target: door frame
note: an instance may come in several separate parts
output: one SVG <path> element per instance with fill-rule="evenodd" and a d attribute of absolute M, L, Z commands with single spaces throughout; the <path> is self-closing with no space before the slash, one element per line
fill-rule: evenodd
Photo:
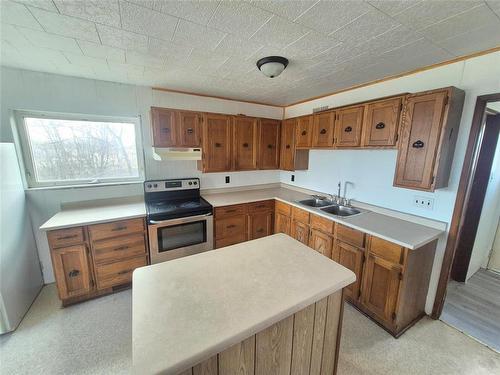
<path fill-rule="evenodd" d="M 486 108 L 488 102 L 500 101 L 500 93 L 478 96 L 474 112 L 465 156 L 457 193 L 445 251 L 444 255 L 431 317 L 436 320 L 440 317 L 444 304 L 447 286 L 450 276 L 453 262 L 457 247 L 459 235 L 466 211 L 470 191 L 471 179 L 475 171 L 475 165 L 474 161 L 476 154 L 479 150 L 478 145 L 480 138 L 483 119 Z"/>

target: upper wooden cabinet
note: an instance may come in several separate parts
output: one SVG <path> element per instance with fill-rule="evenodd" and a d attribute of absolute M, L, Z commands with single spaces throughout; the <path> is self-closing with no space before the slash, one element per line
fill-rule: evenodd
<path fill-rule="evenodd" d="M 402 100 L 401 96 L 396 98 L 374 102 L 367 104 L 365 108 L 362 137 L 362 146 L 367 147 L 379 147 L 384 146 L 391 147 L 396 145 L 400 113 L 402 108 Z"/>
<path fill-rule="evenodd" d="M 394 186 L 430 191 L 447 186 L 458 132 L 465 93 L 461 90 L 452 87 L 450 88 L 430 91 L 407 96 L 403 112 L 400 131 L 401 137 L 399 145 L 396 171 L 394 181 Z"/>
<path fill-rule="evenodd" d="M 335 134 L 335 147 L 359 147 L 361 144 L 361 135 L 363 119 L 363 114 L 364 106 L 356 106 L 352 107 L 349 107 L 336 111 Z"/>
<path fill-rule="evenodd" d="M 152 142 L 154 147 L 200 147 L 201 139 L 200 122 L 201 114 L 197 112 L 183 111 L 161 108 L 151 107 L 151 113 L 153 133 L 153 138 Z"/>
<path fill-rule="evenodd" d="M 312 143 L 312 147 L 323 148 L 328 148 L 333 146 L 334 137 L 335 121 L 335 112 L 326 112 L 313 115 L 313 124 Z"/>
<path fill-rule="evenodd" d="M 308 168 L 308 162 L 309 150 L 296 150 L 296 134 L 297 118 L 284 120 L 282 123 L 281 130 L 281 138 L 280 169 L 292 171 L 297 170 L 303 170 Z"/>
<path fill-rule="evenodd" d="M 310 148 L 312 145 L 312 138 L 313 118 L 312 114 L 307 116 L 300 117 L 295 120 L 297 121 L 296 128 L 296 140 L 295 144 L 297 148 Z"/>
<path fill-rule="evenodd" d="M 257 160 L 259 169 L 279 169 L 280 151 L 279 143 L 280 141 L 280 129 L 281 121 L 269 119 L 260 119 L 258 129 L 258 156 Z"/>
<path fill-rule="evenodd" d="M 219 172 L 231 170 L 232 166 L 231 159 L 231 145 L 232 135 L 231 116 L 208 113 L 203 116 L 202 135 L 203 142 L 202 149 L 202 159 L 201 163 L 203 172 Z"/>
<path fill-rule="evenodd" d="M 258 120 L 257 118 L 235 116 L 233 119 L 233 150 L 234 170 L 252 170 L 257 169 Z"/>

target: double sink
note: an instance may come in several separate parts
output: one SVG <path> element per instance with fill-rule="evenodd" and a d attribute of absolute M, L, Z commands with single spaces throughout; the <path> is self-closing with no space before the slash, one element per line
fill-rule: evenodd
<path fill-rule="evenodd" d="M 341 205 L 326 199 L 314 198 L 304 199 L 296 202 L 307 207 L 317 208 L 321 211 L 328 214 L 341 217 L 346 217 L 356 215 L 363 213 L 363 211 L 353 207 Z"/>

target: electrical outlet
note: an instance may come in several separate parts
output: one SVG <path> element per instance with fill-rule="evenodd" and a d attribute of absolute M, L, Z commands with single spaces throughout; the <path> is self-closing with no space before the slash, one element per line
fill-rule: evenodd
<path fill-rule="evenodd" d="M 414 196 L 413 201 L 413 205 L 418 207 L 427 209 L 429 210 L 433 210 L 434 204 L 434 198 L 430 198 L 422 196 Z"/>
<path fill-rule="evenodd" d="M 291 181 L 294 182 L 295 180 L 295 175 L 292 174 L 291 177 Z"/>
<path fill-rule="evenodd" d="M 226 184 L 230 183 L 230 176 L 225 176 L 225 182 Z"/>

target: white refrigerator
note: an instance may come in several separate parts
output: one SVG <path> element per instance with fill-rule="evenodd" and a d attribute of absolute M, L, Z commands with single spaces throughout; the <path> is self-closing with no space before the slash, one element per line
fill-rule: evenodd
<path fill-rule="evenodd" d="M 33 302 L 43 285 L 43 280 L 32 227 L 27 210 L 27 204 L 18 162 L 13 143 L 0 143 L 0 209 L 1 213 L 0 220 L 0 334 L 15 330 Z"/>

